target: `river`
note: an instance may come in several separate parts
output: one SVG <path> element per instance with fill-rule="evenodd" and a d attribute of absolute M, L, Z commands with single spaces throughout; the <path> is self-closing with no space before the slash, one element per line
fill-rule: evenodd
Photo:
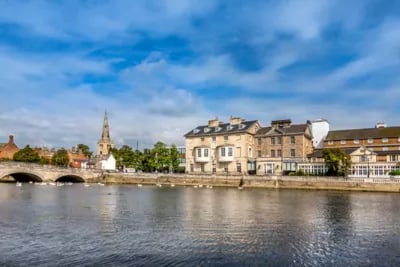
<path fill-rule="evenodd" d="M 95 184 L 86 187 L 82 184 L 59 186 L 24 184 L 19 188 L 13 184 L 0 184 L 0 266 L 400 266 L 400 193 L 386 193 L 252 189 L 173 187 L 145 186 L 141 187 L 120 185 L 102 186 Z"/>

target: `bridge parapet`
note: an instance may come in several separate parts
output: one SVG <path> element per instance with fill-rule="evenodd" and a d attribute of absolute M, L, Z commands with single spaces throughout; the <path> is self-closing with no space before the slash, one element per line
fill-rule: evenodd
<path fill-rule="evenodd" d="M 82 178 L 85 181 L 95 178 L 97 178 L 103 175 L 103 171 L 98 169 L 85 169 L 65 167 L 60 167 L 52 165 L 48 165 L 31 163 L 26 163 L 9 161 L 0 162 L 0 179 L 6 176 L 11 175 L 15 173 L 24 173 L 33 175 L 39 178 L 43 181 L 55 181 L 61 177 L 66 176 L 73 176 Z"/>

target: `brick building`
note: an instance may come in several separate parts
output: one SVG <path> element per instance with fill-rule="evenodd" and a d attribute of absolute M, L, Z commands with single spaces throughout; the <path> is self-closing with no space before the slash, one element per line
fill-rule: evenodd
<path fill-rule="evenodd" d="M 276 120 L 271 122 L 271 126 L 260 128 L 255 135 L 255 146 L 257 153 L 257 174 L 277 174 L 293 172 L 297 170 L 297 164 L 307 161 L 307 155 L 313 151 L 312 137 L 310 125 L 309 123 L 301 124 L 292 124 L 290 120 Z"/>
<path fill-rule="evenodd" d="M 8 143 L 6 143 L 0 144 L 0 159 L 12 159 L 15 153 L 19 151 L 20 150 L 14 141 L 14 137 L 13 135 L 9 135 L 9 139 Z"/>

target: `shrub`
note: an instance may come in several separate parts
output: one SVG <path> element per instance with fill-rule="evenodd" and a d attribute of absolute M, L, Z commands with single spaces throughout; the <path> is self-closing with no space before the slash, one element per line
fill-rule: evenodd
<path fill-rule="evenodd" d="M 389 175 L 394 176 L 400 176 L 400 170 L 392 170 L 394 171 L 390 171 L 389 174 Z"/>

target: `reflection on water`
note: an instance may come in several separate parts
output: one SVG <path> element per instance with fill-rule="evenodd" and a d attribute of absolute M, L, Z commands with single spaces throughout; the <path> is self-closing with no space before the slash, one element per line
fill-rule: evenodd
<path fill-rule="evenodd" d="M 21 188 L 11 184 L 0 184 L 0 265 L 71 266 L 77 265 L 152 266 L 168 265 L 177 266 L 215 265 L 220 266 L 265 265 L 278 266 L 394 266 L 400 264 L 400 213 L 400 194 L 319 191 L 271 190 L 240 190 L 224 188 L 205 188 L 179 187 L 171 188 L 120 186 L 96 186 L 85 187 L 81 184 L 59 187 L 24 184 Z"/>

